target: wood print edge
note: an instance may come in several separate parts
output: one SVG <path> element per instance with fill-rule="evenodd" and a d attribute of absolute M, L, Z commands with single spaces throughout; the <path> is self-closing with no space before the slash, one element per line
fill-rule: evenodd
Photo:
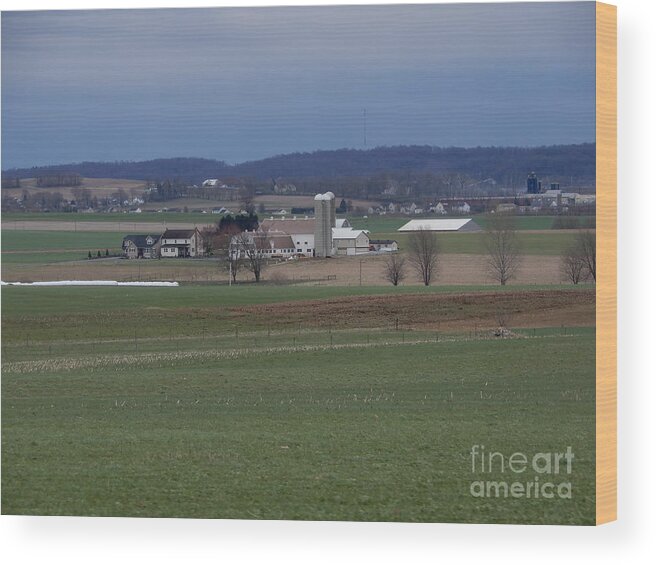
<path fill-rule="evenodd" d="M 616 327 L 617 311 L 616 301 L 617 287 L 617 222 L 616 218 L 617 186 L 617 19 L 615 6 L 596 2 L 596 126 L 597 236 L 598 270 L 596 300 L 597 341 L 596 354 L 596 524 L 602 524 L 615 520 L 617 516 L 617 333 Z"/>

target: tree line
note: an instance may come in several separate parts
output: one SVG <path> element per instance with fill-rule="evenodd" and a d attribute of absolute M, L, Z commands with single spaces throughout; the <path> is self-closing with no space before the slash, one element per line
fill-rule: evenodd
<path fill-rule="evenodd" d="M 54 166 L 3 170 L 3 177 L 26 178 L 64 174 L 72 171 L 84 177 L 97 178 L 125 178 L 146 180 L 168 178 L 176 178 L 189 185 L 198 184 L 208 178 L 254 179 L 260 187 L 270 187 L 271 179 L 282 179 L 312 191 L 334 188 L 336 182 L 342 186 L 345 195 L 366 193 L 367 189 L 361 183 L 378 182 L 380 175 L 389 174 L 395 179 L 406 184 L 411 181 L 427 184 L 420 179 L 422 174 L 444 175 L 458 173 L 479 181 L 490 178 L 498 185 L 516 188 L 525 186 L 527 172 L 535 171 L 542 178 L 568 185 L 572 184 L 594 186 L 595 174 L 595 143 L 573 145 L 560 145 L 540 147 L 482 147 L 470 148 L 419 146 L 380 147 L 367 150 L 346 149 L 287 154 L 233 165 L 218 160 L 194 158 L 159 159 L 146 161 L 87 162 Z M 413 179 L 404 179 L 402 173 L 414 172 Z"/>

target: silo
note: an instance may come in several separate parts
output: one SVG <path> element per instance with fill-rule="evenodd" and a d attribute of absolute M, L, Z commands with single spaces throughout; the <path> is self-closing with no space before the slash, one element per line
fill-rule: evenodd
<path fill-rule="evenodd" d="M 331 228 L 336 228 L 336 205 L 335 203 L 336 199 L 334 193 L 330 192 L 326 192 L 324 196 L 328 198 L 329 205 L 330 211 L 330 224 Z"/>
<path fill-rule="evenodd" d="M 332 237 L 331 214 L 332 206 L 334 206 L 334 195 L 332 201 L 328 194 L 317 194 L 314 199 L 315 211 L 315 255 L 318 257 L 328 257 L 332 255 Z"/>

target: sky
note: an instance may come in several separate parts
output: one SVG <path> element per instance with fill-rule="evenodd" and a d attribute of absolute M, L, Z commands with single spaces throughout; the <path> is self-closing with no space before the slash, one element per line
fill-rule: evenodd
<path fill-rule="evenodd" d="M 560 3 L 469 4 L 262 8 L 174 9 L 2 13 L 2 169 L 84 161 L 140 160 L 169 157 L 206 157 L 234 163 L 290 152 L 412 144 L 440 146 L 531 146 L 595 141 L 595 2 Z"/>

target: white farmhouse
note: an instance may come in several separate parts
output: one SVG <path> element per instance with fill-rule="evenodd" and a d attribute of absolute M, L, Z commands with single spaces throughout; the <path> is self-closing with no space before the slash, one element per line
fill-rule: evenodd
<path fill-rule="evenodd" d="M 166 258 L 191 257 L 199 257 L 204 255 L 204 250 L 202 238 L 198 228 L 186 230 L 173 230 L 169 229 L 165 231 L 161 238 L 160 256 Z"/>

